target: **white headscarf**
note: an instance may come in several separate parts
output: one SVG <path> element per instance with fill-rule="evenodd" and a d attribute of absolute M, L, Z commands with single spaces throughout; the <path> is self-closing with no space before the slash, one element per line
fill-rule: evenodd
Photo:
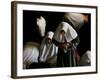
<path fill-rule="evenodd" d="M 47 60 L 47 62 L 51 59 L 56 56 L 57 50 L 58 49 L 52 42 L 50 43 L 46 43 L 47 41 L 46 42 L 47 38 L 48 38 L 52 40 L 54 33 L 50 31 L 50 32 L 47 33 L 47 35 L 43 40 L 41 44 L 40 50 L 40 54 L 39 58 L 40 62 L 46 62 Z"/>
<path fill-rule="evenodd" d="M 84 17 L 82 13 L 66 13 L 64 16 L 64 18 L 71 22 L 73 26 L 74 27 L 76 28 L 74 29 L 79 29 L 83 26 L 84 22 Z"/>
<path fill-rule="evenodd" d="M 54 35 L 54 39 L 57 41 L 62 43 L 65 42 L 65 38 L 67 42 L 70 42 L 78 36 L 76 31 L 73 29 L 71 25 L 70 25 L 66 22 L 61 22 L 57 29 L 56 30 Z M 61 33 L 62 29 L 65 33 L 65 35 L 63 37 Z"/>

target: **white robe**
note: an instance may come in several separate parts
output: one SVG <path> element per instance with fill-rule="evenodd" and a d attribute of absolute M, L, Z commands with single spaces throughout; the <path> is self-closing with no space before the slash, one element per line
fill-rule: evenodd
<path fill-rule="evenodd" d="M 56 57 L 58 49 L 58 47 L 55 47 L 57 46 L 52 43 L 48 44 L 49 43 L 46 43 L 47 38 L 51 38 L 52 40 L 53 35 L 51 35 L 52 33 L 51 34 L 47 34 L 47 35 L 43 40 L 41 44 L 40 50 L 40 54 L 39 58 L 40 62 L 47 62 L 52 61 L 52 59 Z"/>
<path fill-rule="evenodd" d="M 40 45 L 36 43 L 30 42 L 28 42 L 25 47 L 23 53 L 23 61 L 24 67 L 23 65 L 24 69 L 28 68 L 30 64 L 36 62 L 34 63 L 38 63 L 39 49 Z"/>

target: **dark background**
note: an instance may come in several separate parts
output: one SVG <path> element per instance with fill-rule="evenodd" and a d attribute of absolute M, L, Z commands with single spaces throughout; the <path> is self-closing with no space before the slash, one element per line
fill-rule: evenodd
<path fill-rule="evenodd" d="M 25 44 L 25 43 L 30 41 L 39 43 L 40 44 L 43 38 L 44 37 L 41 37 L 39 32 L 37 28 L 36 22 L 36 18 L 40 18 L 38 17 L 43 16 L 46 20 L 46 31 L 45 35 L 48 31 L 53 31 L 53 33 L 56 29 L 58 25 L 62 20 L 64 13 L 65 12 L 49 12 L 37 11 L 33 11 L 23 10 L 23 45 L 24 43 L 23 47 Z M 91 15 L 89 14 L 88 13 L 89 18 L 89 22 L 82 27 L 78 32 L 79 37 L 80 39 L 80 43 L 77 48 L 78 52 L 80 56 L 85 52 L 88 50 L 91 50 L 91 39 L 90 41 L 91 37 L 91 29 L 90 25 L 91 27 L 90 23 L 91 24 L 90 22 L 91 18 L 90 20 Z"/>

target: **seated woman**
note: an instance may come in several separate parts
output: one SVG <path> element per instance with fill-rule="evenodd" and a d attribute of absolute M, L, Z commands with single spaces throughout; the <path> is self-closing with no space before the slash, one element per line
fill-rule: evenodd
<path fill-rule="evenodd" d="M 40 47 L 39 56 L 39 62 L 41 63 L 45 63 L 45 64 L 49 63 L 51 66 L 49 67 L 53 67 L 54 66 L 56 61 L 55 61 L 54 57 L 55 59 L 57 54 L 55 53 L 57 53 L 57 49 L 58 49 L 56 45 L 54 44 L 53 44 L 52 40 L 54 33 L 50 31 L 49 31 L 46 36 L 43 40 Z"/>
<path fill-rule="evenodd" d="M 71 25 L 70 25 L 66 22 L 61 22 L 55 32 L 53 39 L 53 42 L 56 43 L 54 44 L 58 46 L 57 61 L 57 67 L 65 67 L 76 66 L 77 64 L 77 58 L 76 60 L 77 53 L 76 49 L 79 42 L 79 40 L 77 32 L 73 29 Z"/>

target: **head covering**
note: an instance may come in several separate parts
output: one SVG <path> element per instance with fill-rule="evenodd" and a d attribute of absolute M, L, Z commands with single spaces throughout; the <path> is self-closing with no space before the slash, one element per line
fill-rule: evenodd
<path fill-rule="evenodd" d="M 47 38 L 50 38 L 52 40 L 54 33 L 51 31 L 50 30 L 47 34 Z"/>
<path fill-rule="evenodd" d="M 84 15 L 81 13 L 65 13 L 64 18 L 66 20 L 70 22 L 76 30 L 78 30 L 83 26 L 84 22 Z"/>
<path fill-rule="evenodd" d="M 67 42 L 70 42 L 78 36 L 76 31 L 73 29 L 71 25 L 66 22 L 61 22 L 55 32 L 54 37 L 55 40 L 62 43 L 65 42 L 65 38 Z M 61 33 L 62 29 L 65 33 L 63 36 Z"/>
<path fill-rule="evenodd" d="M 57 47 L 52 43 L 48 44 L 49 43 L 46 43 L 47 38 L 50 38 L 52 40 L 54 33 L 50 31 L 51 32 L 48 32 L 46 36 L 43 40 L 40 47 L 40 51 L 38 52 L 40 52 L 39 59 L 40 62 L 45 62 L 51 59 L 56 56 L 57 51 Z"/>

